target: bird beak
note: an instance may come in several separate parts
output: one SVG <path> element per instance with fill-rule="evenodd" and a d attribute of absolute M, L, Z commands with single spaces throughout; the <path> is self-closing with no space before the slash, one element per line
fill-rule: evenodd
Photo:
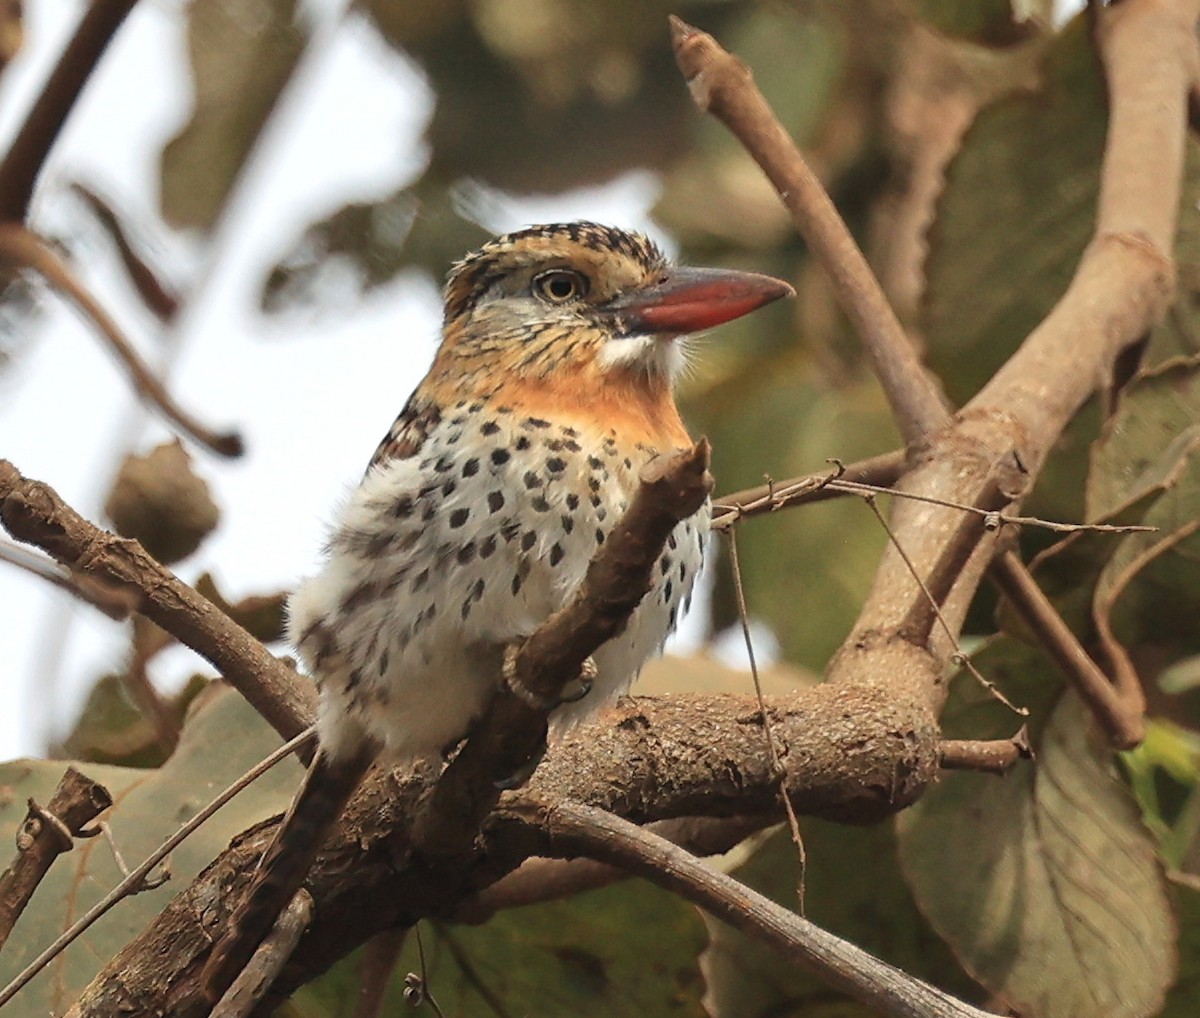
<path fill-rule="evenodd" d="M 687 334 L 728 322 L 780 298 L 794 296 L 795 290 L 787 283 L 766 275 L 722 269 L 690 268 L 673 268 L 665 278 L 655 283 L 619 296 L 607 304 L 605 310 L 612 312 L 624 334 Z"/>

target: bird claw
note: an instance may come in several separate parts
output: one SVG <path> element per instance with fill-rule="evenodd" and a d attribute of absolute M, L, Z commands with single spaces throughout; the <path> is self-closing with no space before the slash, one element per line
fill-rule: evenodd
<path fill-rule="evenodd" d="M 563 689 L 557 697 L 545 697 L 535 693 L 522 683 L 517 674 L 516 661 L 521 645 L 516 642 L 505 646 L 502 670 L 503 685 L 528 706 L 533 709 L 549 713 L 561 705 L 579 702 L 590 692 L 597 675 L 597 667 L 592 656 L 585 659 L 575 680 Z"/>
<path fill-rule="evenodd" d="M 564 687 L 560 694 L 559 700 L 560 704 L 570 704 L 580 702 L 591 690 L 598 673 L 597 666 L 593 658 L 590 656 L 584 660 L 577 678 L 571 683 Z"/>
<path fill-rule="evenodd" d="M 547 744 L 543 740 L 538 750 L 515 771 L 510 775 L 502 779 L 493 782 L 493 787 L 497 790 L 502 792 L 516 789 L 522 786 L 527 782 L 541 762 L 547 751 Z"/>

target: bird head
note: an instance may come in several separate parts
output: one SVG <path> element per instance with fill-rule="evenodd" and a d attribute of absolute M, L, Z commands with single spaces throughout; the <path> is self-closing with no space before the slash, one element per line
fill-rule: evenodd
<path fill-rule="evenodd" d="M 557 379 L 594 384 L 631 383 L 670 387 L 685 364 L 678 338 L 731 320 L 795 291 L 786 283 L 764 275 L 720 269 L 674 267 L 655 244 L 643 235 L 592 223 L 576 222 L 532 227 L 494 239 L 452 267 L 446 287 L 443 357 L 459 362 L 480 360 L 509 376 L 550 385 Z"/>

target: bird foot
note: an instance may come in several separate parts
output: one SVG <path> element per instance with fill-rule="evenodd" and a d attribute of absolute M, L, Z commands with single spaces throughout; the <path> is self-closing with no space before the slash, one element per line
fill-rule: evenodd
<path fill-rule="evenodd" d="M 594 659 L 590 656 L 584 660 L 576 679 L 566 685 L 557 697 L 544 697 L 533 692 L 521 682 L 517 674 L 516 661 L 521 645 L 513 642 L 505 647 L 502 671 L 503 684 L 524 703 L 533 709 L 549 713 L 561 705 L 579 702 L 590 692 L 598 673 Z"/>
<path fill-rule="evenodd" d="M 511 775 L 493 782 L 493 786 L 499 791 L 508 791 L 516 789 L 524 785 L 530 778 L 545 756 L 548 749 L 544 739 L 538 750 Z"/>

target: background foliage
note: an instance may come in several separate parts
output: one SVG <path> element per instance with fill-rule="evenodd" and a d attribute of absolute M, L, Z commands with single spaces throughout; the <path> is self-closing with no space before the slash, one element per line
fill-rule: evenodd
<path fill-rule="evenodd" d="M 1084 17 L 1053 30 L 1042 4 L 1021 4 L 1022 22 L 1002 0 L 749 3 L 502 0 L 367 1 L 348 13 L 416 62 L 436 95 L 422 168 L 384 196 L 351 196 L 339 210 L 296 223 L 293 243 L 260 269 L 262 314 L 330 314 L 409 269 L 439 275 L 485 234 L 476 222 L 496 193 L 554 193 L 649 168 L 662 179 L 655 215 L 690 262 L 750 267 L 795 280 L 801 299 L 727 326 L 682 394 L 692 429 L 713 439 L 718 486 L 725 492 L 886 451 L 898 442 L 884 402 L 827 287 L 750 158 L 691 106 L 666 44 L 666 15 L 674 12 L 710 31 L 746 61 L 866 248 L 898 309 L 955 403 L 971 396 L 1062 294 L 1091 230 L 1105 126 L 1105 90 Z M 1052 519 L 1152 522 L 1155 535 L 1021 535 L 1058 607 L 1094 647 L 1114 633 L 1146 682 L 1153 720 L 1146 745 L 1114 762 L 1057 675 L 985 590 L 970 619 L 981 669 L 1032 712 L 1030 731 L 1039 759 L 1006 779 L 952 774 L 892 827 L 858 830 L 805 821 L 807 915 L 909 971 L 972 1001 L 998 1003 L 1030 1016 L 1192 1015 L 1200 1005 L 1197 668 L 1200 368 L 1196 318 L 1197 158 L 1194 144 L 1179 245 L 1180 301 L 1105 397 L 1079 415 L 1027 506 Z M 576 899 L 503 914 L 480 928 L 426 928 L 429 983 L 447 1014 L 853 1015 L 863 1010 L 661 892 L 623 883 Z M 196 105 L 188 124 L 163 147 L 159 231 L 238 229 L 229 200 L 272 114 L 317 38 L 296 0 L 195 0 L 186 10 Z M 187 722 L 170 758 L 159 727 L 130 705 L 128 675 L 102 678 L 65 750 L 119 798 L 113 828 L 127 855 L 137 857 L 272 745 L 270 733 L 237 698 L 194 683 L 164 711 Z M 828 503 L 759 519 L 741 528 L 740 549 L 751 612 L 771 630 L 787 663 L 772 679 L 785 685 L 822 668 L 854 620 L 884 540 L 865 506 Z M 0 958 L 0 984 L 116 878 L 109 857 L 96 845 L 60 862 Z M 104 961 L 168 900 L 170 886 L 128 902 L 11 1005 L 14 1015 L 59 1013 Z M 247 823 L 281 809 L 296 775 L 279 772 L 226 810 L 171 863 L 178 888 Z M 749 844 L 721 864 L 781 901 L 795 905 L 796 851 L 779 832 Z M 946 717 L 948 734 L 976 738 L 1011 734 L 1016 719 L 961 678 Z M 0 829 L 13 829 L 29 794 L 45 798 L 62 764 L 28 760 L 0 767 Z M 352 957 L 292 1000 L 290 1015 L 352 1015 L 361 957 Z M 660 665 L 648 689 L 696 688 L 699 669 L 713 685 L 747 691 L 747 678 L 697 661 Z M 279 638 L 278 597 L 227 606 L 265 639 Z M 719 575 L 711 610 L 713 633 L 735 622 L 730 582 Z M 133 628 L 134 658 L 146 663 L 165 645 L 159 632 Z M 388 993 L 398 1003 L 404 972 L 420 969 L 410 940 Z M 150 503 L 152 486 L 135 480 L 128 499 Z"/>

